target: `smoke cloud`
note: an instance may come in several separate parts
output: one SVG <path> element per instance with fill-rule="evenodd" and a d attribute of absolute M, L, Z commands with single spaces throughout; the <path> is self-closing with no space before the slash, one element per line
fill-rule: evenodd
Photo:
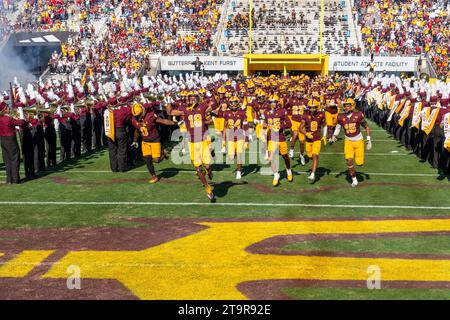
<path fill-rule="evenodd" d="M 29 83 L 37 80 L 37 77 L 30 70 L 30 68 L 14 50 L 12 47 L 7 44 L 0 51 L 0 87 L 1 91 L 5 90 L 9 93 L 9 82 L 13 83 L 14 77 L 17 77 L 19 83 L 24 87 Z"/>

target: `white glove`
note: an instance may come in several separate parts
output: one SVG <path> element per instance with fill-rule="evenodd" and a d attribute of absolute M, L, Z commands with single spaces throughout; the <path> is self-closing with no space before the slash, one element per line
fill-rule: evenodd
<path fill-rule="evenodd" d="M 253 135 L 251 134 L 249 134 L 248 138 L 249 142 L 253 142 Z"/>
<path fill-rule="evenodd" d="M 184 120 L 179 120 L 181 121 L 177 122 L 178 126 L 180 126 L 184 124 Z"/>
<path fill-rule="evenodd" d="M 329 141 L 333 143 L 337 141 L 337 136 L 333 135 L 331 139 Z"/>
<path fill-rule="evenodd" d="M 259 122 L 259 120 L 257 119 L 255 119 L 253 120 L 254 124 L 258 124 Z"/>
<path fill-rule="evenodd" d="M 139 146 L 137 142 L 134 142 L 130 145 L 133 147 L 137 149 Z"/>
<path fill-rule="evenodd" d="M 367 136 L 366 147 L 367 150 L 371 150 L 372 149 L 372 145 L 370 136 Z"/>

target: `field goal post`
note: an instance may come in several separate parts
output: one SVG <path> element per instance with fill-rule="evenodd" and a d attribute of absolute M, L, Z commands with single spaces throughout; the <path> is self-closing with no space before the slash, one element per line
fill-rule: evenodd
<path fill-rule="evenodd" d="M 253 54 L 253 18 L 252 14 L 253 8 L 253 0 L 249 0 L 249 29 L 248 36 L 249 40 L 248 53 L 244 55 L 244 75 L 246 76 L 253 72 L 258 70 L 277 71 L 282 71 L 285 77 L 287 74 L 288 70 L 297 71 L 313 71 L 323 75 L 328 74 L 328 56 L 323 53 L 323 41 L 324 19 L 324 0 L 320 0 L 321 5 L 319 39 L 319 54 Z"/>

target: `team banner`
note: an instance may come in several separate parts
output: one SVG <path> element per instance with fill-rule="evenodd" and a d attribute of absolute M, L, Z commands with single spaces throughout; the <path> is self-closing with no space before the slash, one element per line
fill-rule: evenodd
<path fill-rule="evenodd" d="M 421 113 L 422 119 L 422 124 L 421 129 L 428 135 L 432 130 L 434 126 L 436 120 L 439 113 L 439 108 L 434 108 L 431 112 L 431 107 L 424 107 Z"/>
<path fill-rule="evenodd" d="M 379 72 L 383 71 L 390 72 L 416 72 L 416 57 L 412 56 L 400 57 L 376 56 L 374 57 L 375 67 L 375 72 Z M 370 56 L 352 56 L 330 55 L 329 60 L 329 71 L 337 71 L 356 72 L 369 71 Z"/>
<path fill-rule="evenodd" d="M 161 56 L 160 60 L 161 64 L 161 71 L 195 71 L 194 63 L 197 57 L 203 64 L 201 68 L 207 71 L 244 71 L 244 57 L 229 57 L 207 56 Z"/>
<path fill-rule="evenodd" d="M 444 146 L 450 153 L 450 113 L 444 114 L 443 125 L 445 135 L 445 139 Z"/>
<path fill-rule="evenodd" d="M 399 125 L 403 127 L 404 123 L 404 122 L 408 117 L 410 112 L 411 106 L 411 101 L 409 100 L 407 100 L 405 104 L 405 107 L 402 109 L 400 114 Z"/>
<path fill-rule="evenodd" d="M 421 120 L 422 102 L 416 102 L 414 106 L 413 116 L 411 124 L 411 128 L 415 127 L 415 128 L 419 129 L 419 125 Z"/>
<path fill-rule="evenodd" d="M 109 138 L 114 141 L 115 140 L 114 129 L 114 117 L 113 112 L 107 109 L 104 112 L 104 121 L 105 135 Z"/>

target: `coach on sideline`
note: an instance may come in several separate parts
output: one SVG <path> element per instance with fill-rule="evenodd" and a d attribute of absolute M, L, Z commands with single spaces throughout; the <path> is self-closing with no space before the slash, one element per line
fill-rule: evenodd
<path fill-rule="evenodd" d="M 16 136 L 16 126 L 23 126 L 27 123 L 23 120 L 19 120 L 15 119 L 9 115 L 9 111 L 6 103 L 2 100 L 0 103 L 0 132 L 1 146 L 3 158 L 5 165 L 7 178 L 6 182 L 10 184 L 19 184 L 20 182 L 19 170 L 20 158 L 20 152 Z"/>

